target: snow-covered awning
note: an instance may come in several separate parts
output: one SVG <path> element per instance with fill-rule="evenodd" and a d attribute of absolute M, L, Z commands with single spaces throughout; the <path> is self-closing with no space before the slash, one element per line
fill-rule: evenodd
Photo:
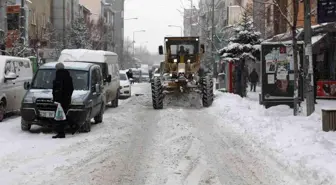
<path fill-rule="evenodd" d="M 324 34 L 320 34 L 312 37 L 312 42 L 311 40 L 312 45 L 314 45 L 324 38 L 327 34 L 328 33 L 322 33 Z"/>

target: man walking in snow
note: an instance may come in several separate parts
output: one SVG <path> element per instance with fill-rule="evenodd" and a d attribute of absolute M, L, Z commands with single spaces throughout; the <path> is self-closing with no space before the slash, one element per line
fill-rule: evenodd
<path fill-rule="evenodd" d="M 60 103 L 65 113 L 66 114 L 68 110 L 71 103 L 71 100 L 72 94 L 74 90 L 72 78 L 68 70 L 64 69 L 64 64 L 62 63 L 57 63 L 56 66 L 56 73 L 55 78 L 53 82 L 53 88 L 52 92 L 53 96 L 53 101 L 56 102 Z M 55 131 L 56 129 L 57 135 L 56 135 L 51 138 L 65 138 L 65 128 L 67 121 L 67 120 L 63 121 L 57 121 Z"/>
<path fill-rule="evenodd" d="M 250 91 L 256 92 L 256 87 L 257 83 L 259 80 L 258 72 L 257 74 L 255 67 L 251 73 L 250 72 L 249 79 L 251 84 L 249 85 L 251 86 Z"/>

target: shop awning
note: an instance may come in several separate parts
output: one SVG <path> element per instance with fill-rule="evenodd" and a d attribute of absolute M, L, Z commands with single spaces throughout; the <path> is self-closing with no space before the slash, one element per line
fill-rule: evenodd
<path fill-rule="evenodd" d="M 328 33 L 322 33 L 318 35 L 312 37 L 312 44 L 313 46 L 321 41 L 327 34 Z"/>

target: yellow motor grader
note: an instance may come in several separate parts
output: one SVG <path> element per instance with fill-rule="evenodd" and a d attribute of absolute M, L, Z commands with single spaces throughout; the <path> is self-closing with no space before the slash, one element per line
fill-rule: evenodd
<path fill-rule="evenodd" d="M 204 45 L 199 43 L 199 37 L 164 37 L 164 46 L 159 46 L 159 55 L 165 55 L 165 60 L 161 62 L 159 74 L 155 74 L 151 82 L 152 95 L 153 109 L 163 109 L 163 101 L 166 93 L 175 93 L 179 94 L 184 93 L 197 92 L 202 95 L 202 103 L 204 107 L 210 107 L 213 101 L 213 84 L 212 77 L 204 73 L 201 67 L 201 59 L 205 50 Z"/>

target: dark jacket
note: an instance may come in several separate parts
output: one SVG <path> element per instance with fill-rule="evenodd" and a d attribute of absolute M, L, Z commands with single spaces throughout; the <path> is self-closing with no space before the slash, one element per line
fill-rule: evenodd
<path fill-rule="evenodd" d="M 249 79 L 251 83 L 257 83 L 259 81 L 259 77 L 257 72 L 256 71 L 252 71 L 249 76 Z"/>
<path fill-rule="evenodd" d="M 56 76 L 53 82 L 53 90 L 52 95 L 53 93 L 53 99 L 55 102 L 59 102 L 64 110 L 67 111 L 71 103 L 71 100 L 72 94 L 74 90 L 72 78 L 70 75 L 69 71 L 65 69 L 60 69 L 56 71 Z"/>
<path fill-rule="evenodd" d="M 126 76 L 130 79 L 131 78 L 133 78 L 133 73 L 129 71 L 125 73 L 128 75 Z"/>

